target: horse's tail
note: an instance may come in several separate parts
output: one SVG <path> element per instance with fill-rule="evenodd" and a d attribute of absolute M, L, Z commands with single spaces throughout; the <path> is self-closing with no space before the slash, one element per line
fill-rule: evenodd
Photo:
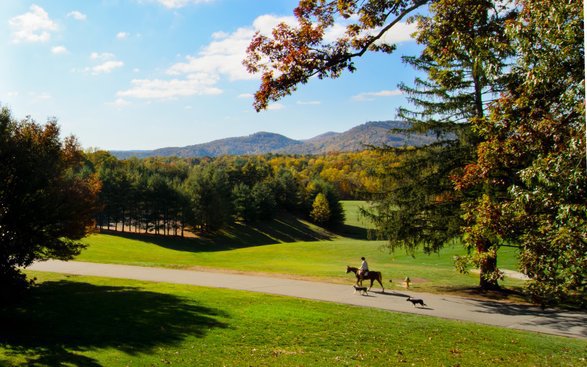
<path fill-rule="evenodd" d="M 380 283 L 382 282 L 382 274 L 381 272 L 377 272 L 377 278 Z"/>

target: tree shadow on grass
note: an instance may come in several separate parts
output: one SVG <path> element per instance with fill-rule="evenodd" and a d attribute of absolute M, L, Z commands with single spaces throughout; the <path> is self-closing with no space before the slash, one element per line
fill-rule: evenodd
<path fill-rule="evenodd" d="M 373 240 L 370 238 L 368 229 L 365 228 L 347 224 L 344 224 L 334 232 L 337 234 L 348 238 L 360 240 Z"/>
<path fill-rule="evenodd" d="M 501 301 L 524 302 L 523 294 L 520 288 L 512 287 L 514 288 L 505 288 L 498 290 L 484 290 L 477 286 L 440 286 L 438 288 L 441 293 L 451 294 L 468 297 L 476 299 Z"/>
<path fill-rule="evenodd" d="M 330 240 L 335 235 L 320 228 L 311 226 L 307 223 L 290 215 L 281 215 L 274 219 L 249 224 L 241 223 L 235 223 L 228 226 L 220 232 L 205 234 L 198 237 L 188 237 L 184 238 L 173 236 L 110 231 L 102 230 L 103 233 L 150 243 L 162 247 L 178 251 L 195 252 L 202 252 L 223 251 L 256 246 L 305 241 L 313 241 Z"/>
<path fill-rule="evenodd" d="M 178 345 L 187 337 L 203 337 L 210 329 L 229 327 L 222 319 L 228 317 L 223 311 L 199 305 L 196 301 L 167 294 L 151 292 L 131 287 L 99 286 L 81 282 L 59 281 L 41 283 L 21 304 L 8 308 L 0 308 L 0 346 L 10 355 L 26 356 L 28 366 L 100 366 L 100 362 L 78 353 L 105 348 L 114 348 L 130 355 L 153 352 L 157 347 Z"/>

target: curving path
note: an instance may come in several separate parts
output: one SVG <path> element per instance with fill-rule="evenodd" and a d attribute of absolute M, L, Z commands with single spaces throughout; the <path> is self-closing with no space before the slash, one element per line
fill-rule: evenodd
<path fill-rule="evenodd" d="M 402 312 L 473 322 L 490 325 L 577 338 L 587 339 L 587 313 L 552 309 L 542 310 L 538 307 L 483 300 L 476 300 L 460 297 L 392 290 L 387 290 L 382 294 L 377 287 L 365 297 L 355 292 L 351 286 L 316 282 L 238 274 L 219 273 L 134 266 L 78 262 L 48 261 L 33 264 L 27 269 L 40 271 L 162 282 L 241 290 L 294 297 Z M 409 295 L 423 299 L 428 307 L 415 308 L 406 299 Z"/>

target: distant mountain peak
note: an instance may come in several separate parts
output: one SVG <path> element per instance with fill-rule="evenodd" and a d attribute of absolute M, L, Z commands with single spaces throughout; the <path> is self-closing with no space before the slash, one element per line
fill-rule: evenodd
<path fill-rule="evenodd" d="M 271 153 L 294 154 L 322 154 L 330 152 L 346 152 L 363 150 L 367 146 L 404 146 L 409 145 L 418 146 L 429 144 L 435 140 L 432 136 L 417 134 L 406 134 L 389 131 L 393 129 L 401 129 L 410 128 L 408 123 L 400 121 L 370 121 L 341 133 L 333 132 L 328 132 L 306 140 L 294 140 L 280 134 L 263 131 L 258 132 L 242 137 L 233 137 L 216 140 L 206 143 L 180 147 L 170 147 L 157 149 L 149 151 L 111 151 L 113 155 L 121 159 L 132 157 L 142 158 L 156 156 L 201 157 L 207 156 L 212 157 L 224 155 L 250 155 Z"/>

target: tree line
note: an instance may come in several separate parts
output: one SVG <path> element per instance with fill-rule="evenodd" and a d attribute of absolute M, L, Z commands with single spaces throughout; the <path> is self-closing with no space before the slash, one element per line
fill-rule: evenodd
<path fill-rule="evenodd" d="M 289 156 L 268 154 L 263 156 L 226 156 L 215 158 L 189 158 L 161 157 L 120 160 L 104 150 L 85 153 L 87 174 L 94 174 L 101 184 L 98 200 L 100 209 L 96 216 L 96 225 L 103 229 L 183 236 L 186 230 L 193 232 L 214 232 L 236 221 L 249 223 L 273 218 L 281 211 L 287 211 L 325 227 L 333 229 L 344 223 L 344 213 L 339 200 L 365 198 L 369 190 L 377 184 L 374 172 L 383 170 L 384 165 L 380 153 L 373 151 L 331 154 L 320 156 Z"/>

